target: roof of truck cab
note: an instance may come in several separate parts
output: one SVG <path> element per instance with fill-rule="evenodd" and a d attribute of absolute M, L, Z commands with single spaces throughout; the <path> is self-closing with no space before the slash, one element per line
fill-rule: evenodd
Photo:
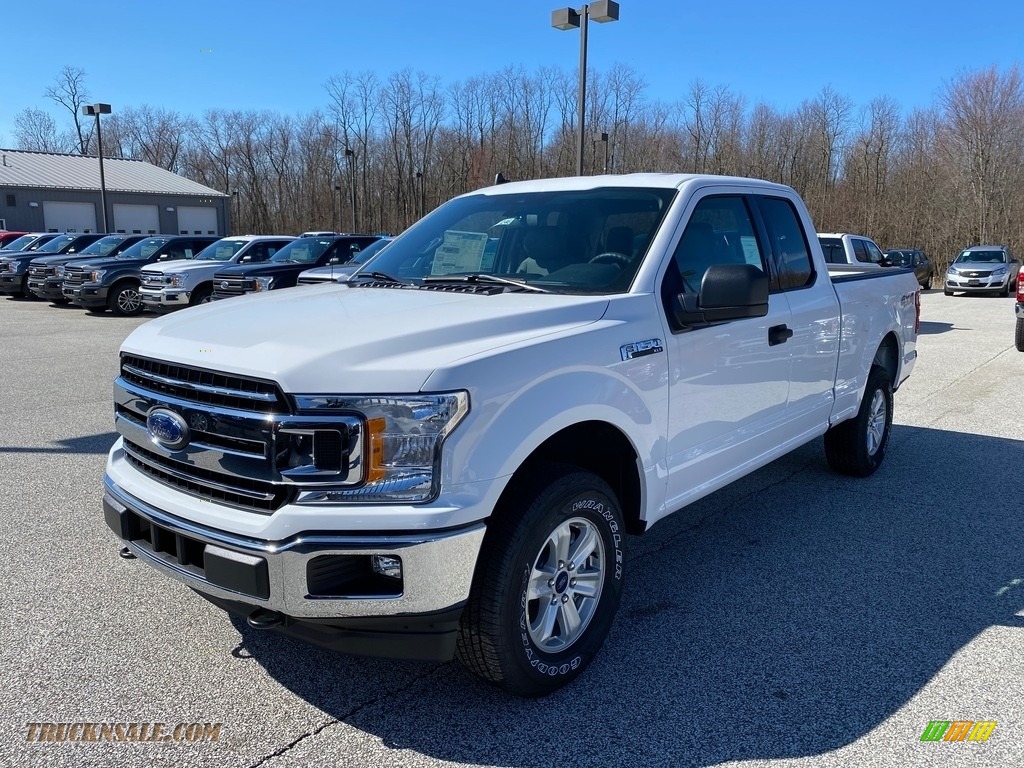
<path fill-rule="evenodd" d="M 704 174 L 654 173 L 634 173 L 552 178 L 524 181 L 511 181 L 477 190 L 467 194 L 480 194 L 499 195 L 526 192 L 586 190 L 610 187 L 627 187 L 677 189 L 688 183 L 712 182 L 718 184 L 745 186 L 756 186 L 779 191 L 793 191 L 788 186 L 764 180 L 740 177 Z"/>

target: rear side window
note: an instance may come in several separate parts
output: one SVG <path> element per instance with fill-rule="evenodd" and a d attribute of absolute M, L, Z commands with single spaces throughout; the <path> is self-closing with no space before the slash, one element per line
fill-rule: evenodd
<path fill-rule="evenodd" d="M 856 261 L 870 264 L 871 260 L 864 241 L 859 239 L 853 238 L 852 237 L 851 242 L 854 252 Z"/>
<path fill-rule="evenodd" d="M 808 244 L 797 214 L 790 201 L 783 198 L 761 197 L 757 199 L 779 271 L 779 282 L 781 290 L 790 290 L 803 287 L 812 283 L 814 277 Z"/>
<path fill-rule="evenodd" d="M 818 239 L 827 263 L 841 264 L 846 263 L 844 248 L 841 239 L 837 238 L 827 238 L 819 237 Z"/>

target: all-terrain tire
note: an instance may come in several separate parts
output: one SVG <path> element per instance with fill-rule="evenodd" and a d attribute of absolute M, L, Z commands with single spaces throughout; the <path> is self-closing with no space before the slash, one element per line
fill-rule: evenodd
<path fill-rule="evenodd" d="M 108 300 L 108 307 L 114 315 L 123 317 L 141 314 L 144 308 L 138 284 L 130 281 L 126 281 L 115 285 L 111 289 Z"/>
<path fill-rule="evenodd" d="M 596 656 L 615 618 L 623 590 L 625 530 L 619 503 L 610 487 L 597 475 L 569 465 L 544 465 L 530 470 L 527 477 L 515 479 L 489 522 L 469 598 L 462 615 L 456 655 L 470 672 L 513 694 L 532 698 L 549 694 L 576 678 Z"/>
<path fill-rule="evenodd" d="M 826 432 L 824 439 L 826 458 L 831 468 L 837 472 L 858 477 L 866 477 L 873 473 L 882 463 L 891 431 L 893 398 L 892 384 L 888 373 L 878 365 L 871 368 L 860 408 L 855 417 L 835 425 Z"/>
<path fill-rule="evenodd" d="M 1015 346 L 1018 352 L 1024 352 L 1024 319 L 1020 318 L 1016 319 L 1015 338 Z"/>

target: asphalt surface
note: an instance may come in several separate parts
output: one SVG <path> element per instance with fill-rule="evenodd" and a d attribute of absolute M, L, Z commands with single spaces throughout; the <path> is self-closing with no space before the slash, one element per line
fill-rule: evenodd
<path fill-rule="evenodd" d="M 816 441 L 630 539 L 626 591 L 615 627 L 597 660 L 576 683 L 541 701 L 515 700 L 465 674 L 457 663 L 427 664 L 346 657 L 245 627 L 139 561 L 119 560 L 117 542 L 102 520 L 100 501 L 105 453 L 113 442 L 111 391 L 119 343 L 142 319 L 121 319 L 27 301 L 0 299 L 0 549 L 4 580 L 0 598 L 0 766 L 503 766 L 993 766 L 1024 766 L 1024 550 L 1019 491 L 1024 465 L 1024 355 L 1013 350 L 1013 299 L 924 294 L 918 368 L 896 396 L 895 425 L 885 465 L 867 481 L 831 474 Z M 223 723 L 215 743 L 28 743 L 28 723 Z M 996 720 L 989 741 L 922 743 L 919 738 L 930 720 Z"/>

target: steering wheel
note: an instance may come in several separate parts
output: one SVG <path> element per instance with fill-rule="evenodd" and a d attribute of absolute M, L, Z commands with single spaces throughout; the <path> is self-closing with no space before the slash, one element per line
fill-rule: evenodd
<path fill-rule="evenodd" d="M 597 255 L 588 261 L 591 264 L 610 264 L 618 267 L 624 269 L 631 264 L 632 260 L 629 256 L 620 252 L 615 252 L 609 251 Z"/>

